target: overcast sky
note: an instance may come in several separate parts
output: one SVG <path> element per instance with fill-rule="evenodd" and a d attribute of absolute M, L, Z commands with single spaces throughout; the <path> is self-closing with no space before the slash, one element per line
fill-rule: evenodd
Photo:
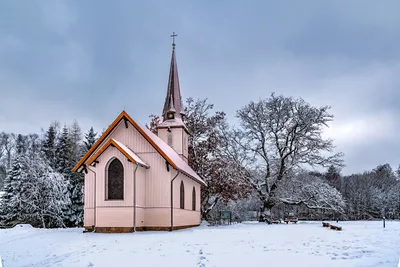
<path fill-rule="evenodd" d="M 331 1 L 234 1 L 230 0 L 210 1 L 115 1 L 54 1 L 50 0 L 24 1 L 3 0 L 0 4 L 0 131 L 23 133 L 39 132 L 55 119 L 64 124 L 77 119 L 85 132 L 91 126 L 101 133 L 124 108 L 138 122 L 145 124 L 150 113 L 160 114 L 165 97 L 171 52 L 171 40 L 169 36 L 173 31 L 177 32 L 177 57 L 181 88 L 183 97 L 208 98 L 217 110 L 224 110 L 232 122 L 236 111 L 250 101 L 268 97 L 272 92 L 302 98 L 314 105 L 331 105 L 335 120 L 325 135 L 335 139 L 337 150 L 345 153 L 346 166 L 344 173 L 361 172 L 386 162 L 396 169 L 400 161 L 400 122 L 398 118 L 400 111 L 400 28 L 400 1 L 339 0 Z"/>

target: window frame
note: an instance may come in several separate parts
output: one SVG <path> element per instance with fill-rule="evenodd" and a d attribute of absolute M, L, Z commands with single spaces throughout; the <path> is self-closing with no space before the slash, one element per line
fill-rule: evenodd
<path fill-rule="evenodd" d="M 110 159 L 106 166 L 105 171 L 105 201 L 124 201 L 125 195 L 125 170 L 123 162 L 119 158 L 115 157 L 114 157 Z M 116 160 L 121 164 L 122 170 L 122 197 L 121 199 L 117 198 L 114 198 L 110 199 L 109 196 L 109 189 L 110 191 L 109 184 L 110 184 L 109 181 L 110 178 L 109 173 L 111 164 L 115 161 Z"/>
<path fill-rule="evenodd" d="M 184 209 L 185 207 L 185 190 L 183 180 L 182 180 L 180 184 L 180 209 Z"/>
<path fill-rule="evenodd" d="M 192 211 L 196 211 L 196 191 L 195 186 L 193 186 L 192 195 Z"/>

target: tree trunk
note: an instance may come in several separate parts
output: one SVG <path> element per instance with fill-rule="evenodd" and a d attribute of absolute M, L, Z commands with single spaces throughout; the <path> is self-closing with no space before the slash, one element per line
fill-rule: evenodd
<path fill-rule="evenodd" d="M 260 207 L 260 213 L 259 220 L 262 221 L 266 211 L 272 212 L 271 211 L 273 206 L 274 208 L 275 204 L 271 197 L 270 197 L 266 199 L 265 199 Z"/>
<path fill-rule="evenodd" d="M 46 228 L 45 221 L 43 216 L 41 216 L 42 224 L 43 228 Z"/>
<path fill-rule="evenodd" d="M 218 202 L 219 201 L 219 197 L 216 197 L 213 203 L 207 205 L 208 207 L 203 210 L 202 213 L 202 218 L 203 220 L 207 220 L 208 218 L 209 213 L 211 212 Z M 208 202 L 209 201 L 205 202 L 208 203 Z"/>

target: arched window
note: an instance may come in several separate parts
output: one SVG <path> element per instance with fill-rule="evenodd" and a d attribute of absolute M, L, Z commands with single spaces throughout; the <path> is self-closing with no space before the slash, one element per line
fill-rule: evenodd
<path fill-rule="evenodd" d="M 194 210 L 195 212 L 196 208 L 196 191 L 194 186 L 193 185 L 192 196 L 192 210 Z"/>
<path fill-rule="evenodd" d="M 180 190 L 180 208 L 183 209 L 185 208 L 184 205 L 185 200 L 184 193 L 185 195 L 184 190 L 184 185 L 183 181 L 181 181 Z"/>
<path fill-rule="evenodd" d="M 107 195 L 106 198 L 108 200 L 123 200 L 124 196 L 124 172 L 123 165 L 120 160 L 114 158 L 108 167 L 107 173 L 106 190 Z"/>

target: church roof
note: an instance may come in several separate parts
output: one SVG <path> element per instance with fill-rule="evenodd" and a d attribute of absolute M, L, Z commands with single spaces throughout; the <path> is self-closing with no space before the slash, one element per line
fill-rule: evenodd
<path fill-rule="evenodd" d="M 197 174 L 181 157 L 177 152 L 161 139 L 147 128 L 145 126 L 144 130 L 149 136 L 164 153 L 169 156 L 170 159 L 174 162 L 176 166 L 175 168 L 179 170 L 187 175 L 196 179 L 196 180 L 204 185 L 206 185 L 205 183 Z"/>
<path fill-rule="evenodd" d="M 188 164 L 180 157 L 178 153 L 157 136 L 153 133 L 146 127 L 140 127 L 124 110 L 120 114 L 100 137 L 97 141 L 85 155 L 81 159 L 78 163 L 74 166 L 73 171 L 79 171 L 92 154 L 111 133 L 119 123 L 123 120 L 127 123 L 129 121 L 135 128 L 156 150 L 173 168 L 178 170 L 202 184 L 206 185 L 205 183 Z M 115 139 L 114 141 L 118 146 L 118 144 Z"/>
<path fill-rule="evenodd" d="M 169 111 L 172 106 L 174 108 L 176 112 L 175 114 L 175 118 L 181 118 L 181 115 L 183 111 L 183 108 L 181 96 L 179 82 L 178 71 L 175 53 L 175 45 L 173 45 L 172 55 L 171 60 L 169 78 L 166 97 L 162 114 L 163 118 L 163 121 L 168 120 L 167 115 L 168 109 Z"/>
<path fill-rule="evenodd" d="M 146 168 L 149 168 L 150 166 L 142 160 L 139 156 L 126 146 L 124 145 L 120 142 L 114 139 L 110 139 L 100 150 L 91 157 L 90 157 L 88 161 L 88 165 L 92 164 L 109 146 L 113 146 L 119 150 L 122 154 L 132 162 Z"/>

